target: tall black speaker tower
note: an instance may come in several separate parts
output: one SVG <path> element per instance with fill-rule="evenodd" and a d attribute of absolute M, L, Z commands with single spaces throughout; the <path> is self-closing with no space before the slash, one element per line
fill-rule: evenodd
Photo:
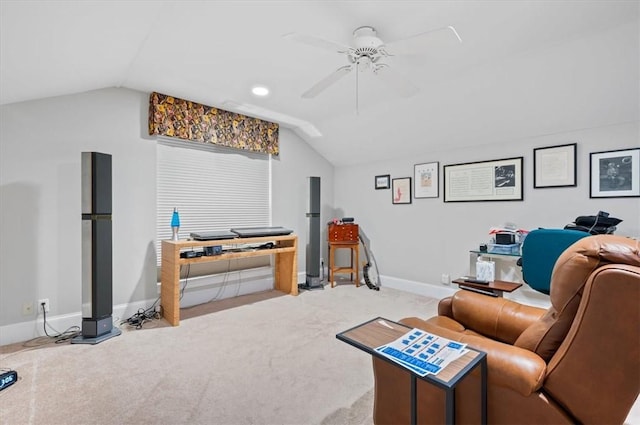
<path fill-rule="evenodd" d="M 320 253 L 321 251 L 320 246 L 321 242 L 320 237 L 320 211 L 321 207 L 320 194 L 320 177 L 309 177 L 309 207 L 306 215 L 308 218 L 308 242 L 306 256 L 306 276 L 305 287 L 310 288 L 315 288 L 322 287 L 320 276 Z"/>
<path fill-rule="evenodd" d="M 121 334 L 120 329 L 113 327 L 112 312 L 113 299 L 112 294 L 112 155 L 97 152 L 82 152 L 82 174 L 82 316 L 82 334 L 71 341 L 73 343 L 82 343 L 95 344 L 107 339 Z"/>

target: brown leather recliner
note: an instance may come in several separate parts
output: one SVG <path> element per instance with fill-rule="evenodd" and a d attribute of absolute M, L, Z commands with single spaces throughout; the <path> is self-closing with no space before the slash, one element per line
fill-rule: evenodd
<path fill-rule="evenodd" d="M 521 304 L 502 298 L 494 298 L 464 290 L 440 301 L 437 316 L 429 319 L 409 318 L 400 321 L 406 325 L 466 343 L 471 347 L 486 352 L 488 361 L 487 404 L 488 422 L 492 424 L 620 424 L 624 422 L 640 391 L 640 241 L 613 235 L 597 235 L 584 238 L 572 245 L 559 257 L 553 270 L 550 297 L 551 307 L 547 310 Z M 374 420 L 375 424 L 404 424 L 410 421 L 410 380 L 408 372 L 389 362 L 374 358 L 375 393 Z M 456 423 L 480 423 L 480 375 L 477 370 L 461 382 L 455 391 Z M 417 385 L 417 423 L 444 424 L 444 392 L 419 379 Z"/>

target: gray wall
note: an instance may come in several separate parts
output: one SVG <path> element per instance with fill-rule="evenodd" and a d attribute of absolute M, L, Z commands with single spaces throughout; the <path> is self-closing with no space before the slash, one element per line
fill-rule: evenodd
<path fill-rule="evenodd" d="M 561 228 L 581 215 L 592 215 L 602 210 L 624 220 L 618 227 L 617 234 L 640 236 L 640 198 L 589 199 L 589 153 L 594 152 L 636 147 L 640 145 L 638 122 L 629 124 L 585 130 L 458 150 L 430 152 L 428 135 L 425 135 L 424 154 L 418 157 L 409 157 L 335 169 L 335 207 L 356 218 L 371 240 L 372 248 L 382 275 L 423 283 L 440 284 L 441 274 L 446 273 L 453 278 L 469 273 L 469 250 L 478 248 L 479 243 L 488 241 L 490 227 L 500 227 L 507 222 L 515 223 L 518 227 L 531 230 L 538 227 Z M 442 165 L 524 156 L 524 201 L 443 203 Z M 577 188 L 533 189 L 533 148 L 577 142 Z M 440 197 L 436 199 L 413 199 L 410 205 L 392 205 L 391 190 L 374 190 L 374 175 L 391 174 L 392 178 L 413 176 L 414 164 L 440 161 Z"/>
<path fill-rule="evenodd" d="M 147 136 L 148 94 L 125 89 L 105 89 L 80 94 L 1 106 L 0 162 L 0 327 L 34 320 L 36 314 L 22 315 L 23 304 L 42 298 L 50 298 L 51 316 L 79 313 L 81 306 L 81 264 L 80 151 L 98 151 L 113 154 L 113 301 L 115 305 L 155 299 L 157 295 L 154 239 L 156 232 L 156 143 Z M 273 161 L 273 224 L 293 228 L 300 235 L 299 270 L 304 272 L 306 237 L 306 176 L 315 175 L 322 177 L 323 220 L 333 202 L 333 167 L 291 131 L 283 129 L 281 137 L 281 157 Z M 36 336 L 29 334 L 24 339 Z"/>
<path fill-rule="evenodd" d="M 299 238 L 298 263 L 298 269 L 300 273 L 305 272 L 306 262 L 306 253 L 308 237 L 308 220 L 305 215 L 308 210 L 309 201 L 308 188 L 308 176 L 318 176 L 321 180 L 321 251 L 326 257 L 327 247 L 326 222 L 333 218 L 334 191 L 333 166 L 293 132 L 289 130 L 280 128 L 280 141 L 281 151 L 279 157 L 272 162 L 272 203 L 273 225 L 280 225 L 293 229 Z M 300 283 L 305 280 L 301 278 Z"/>
<path fill-rule="evenodd" d="M 292 228 L 299 235 L 298 269 L 304 273 L 307 236 L 307 176 L 320 176 L 322 180 L 322 241 L 326 240 L 326 222 L 335 217 L 354 216 L 369 237 L 382 275 L 418 282 L 439 284 L 441 272 L 454 277 L 468 272 L 468 250 L 487 240 L 489 228 L 510 221 L 523 228 L 562 227 L 579 215 L 593 214 L 602 209 L 624 220 L 619 227 L 619 234 L 640 235 L 640 199 L 588 199 L 589 152 L 639 146 L 638 122 L 455 151 L 430 152 L 427 137 L 423 156 L 402 158 L 336 169 L 290 130 L 281 129 L 281 156 L 272 162 L 273 224 Z M 80 221 L 80 152 L 94 150 L 113 154 L 114 262 L 114 305 L 154 299 L 156 295 L 156 272 L 154 244 L 156 221 L 156 143 L 146 137 L 148 94 L 124 89 L 106 89 L 86 93 L 2 106 L 0 133 L 0 327 L 31 321 L 36 317 L 22 315 L 22 304 L 42 298 L 50 298 L 52 316 L 79 313 L 81 304 Z M 388 173 L 395 177 L 413 176 L 413 164 L 440 160 L 440 165 L 503 158 L 524 155 L 524 202 L 443 203 L 442 198 L 413 200 L 411 205 L 392 205 L 390 190 L 374 190 L 374 175 Z M 532 148 L 578 142 L 578 188 L 532 189 Z M 321 252 L 326 253 L 326 241 Z"/>
<path fill-rule="evenodd" d="M 155 142 L 143 139 L 148 107 L 147 94 L 121 89 L 108 89 L 70 96 L 52 98 L 3 106 L 0 145 L 1 150 L 0 165 L 1 238 L 0 245 L 0 326 L 33 319 L 22 314 L 23 303 L 49 297 L 51 316 L 79 311 L 81 302 L 81 253 L 80 160 L 82 151 L 97 151 L 113 154 L 113 291 L 115 304 L 152 297 L 155 292 L 155 251 L 153 245 L 156 223 Z"/>

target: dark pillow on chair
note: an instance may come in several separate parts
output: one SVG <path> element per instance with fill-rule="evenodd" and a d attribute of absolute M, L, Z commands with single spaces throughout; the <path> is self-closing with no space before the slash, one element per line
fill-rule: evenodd
<path fill-rule="evenodd" d="M 579 226 L 591 227 L 595 225 L 607 227 L 615 226 L 624 220 L 613 217 L 606 217 L 599 215 L 597 216 L 580 216 L 575 219 L 574 223 Z"/>

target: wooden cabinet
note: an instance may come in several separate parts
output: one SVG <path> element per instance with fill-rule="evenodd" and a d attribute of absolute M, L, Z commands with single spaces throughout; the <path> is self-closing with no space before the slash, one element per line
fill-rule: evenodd
<path fill-rule="evenodd" d="M 358 243 L 359 237 L 359 226 L 353 223 L 337 224 L 329 224 L 328 233 L 328 238 L 329 242 L 345 242 Z"/>
<path fill-rule="evenodd" d="M 343 224 L 330 223 L 328 229 L 329 264 L 328 277 L 332 288 L 335 284 L 334 279 L 334 273 L 346 273 L 350 274 L 350 278 L 354 280 L 356 287 L 359 286 L 359 228 L 357 224 L 353 223 L 341 223 Z M 350 249 L 350 266 L 337 266 L 335 256 L 339 248 Z"/>

